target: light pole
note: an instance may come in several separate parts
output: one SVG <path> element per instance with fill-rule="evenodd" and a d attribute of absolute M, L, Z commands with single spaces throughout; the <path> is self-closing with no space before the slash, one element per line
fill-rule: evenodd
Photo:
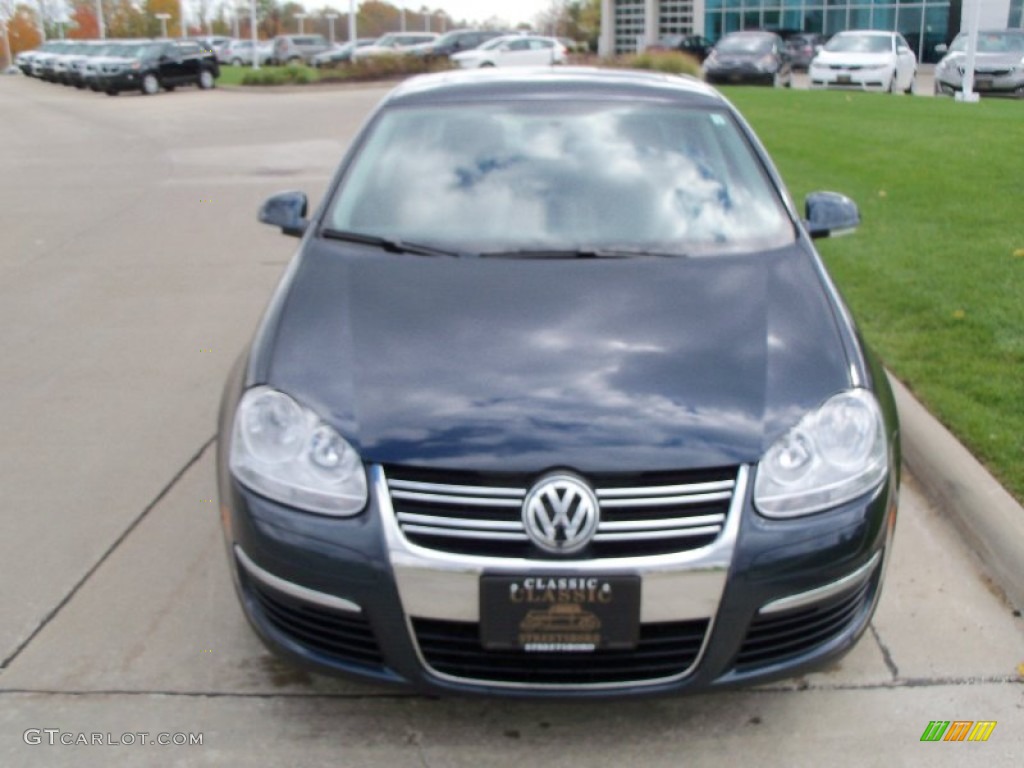
<path fill-rule="evenodd" d="M 304 34 L 304 19 L 309 15 L 306 13 L 297 13 L 293 15 L 298 21 L 298 34 Z"/>
<path fill-rule="evenodd" d="M 259 55 L 257 31 L 257 19 L 256 4 L 255 0 L 250 0 L 251 31 L 252 49 L 252 68 L 257 71 L 260 67 L 259 62 Z"/>
<path fill-rule="evenodd" d="M 185 38 L 187 34 L 187 30 L 185 16 L 185 0 L 179 0 L 180 25 L 180 37 Z"/>
<path fill-rule="evenodd" d="M 14 65 L 11 53 L 9 33 L 9 19 L 0 19 L 4 29 L 4 52 L 7 69 L 13 71 Z"/>
<path fill-rule="evenodd" d="M 105 39 L 105 25 L 102 0 L 96 0 L 96 9 L 99 38 L 101 39 Z"/>
<path fill-rule="evenodd" d="M 160 20 L 161 26 L 162 38 L 166 39 L 168 35 L 167 34 L 167 21 L 171 18 L 170 14 L 166 13 L 158 13 L 154 16 Z"/>
<path fill-rule="evenodd" d="M 325 17 L 329 23 L 329 41 L 332 46 L 335 44 L 335 21 L 338 17 L 338 14 L 326 14 Z"/>
<path fill-rule="evenodd" d="M 975 67 L 981 0 L 974 0 L 972 20 L 968 30 L 968 37 L 965 55 L 964 70 L 962 77 L 962 86 L 961 91 L 955 94 L 955 100 L 967 103 L 977 103 L 980 99 L 979 95 L 974 91 Z"/>
<path fill-rule="evenodd" d="M 354 41 L 356 40 L 357 32 L 357 27 L 355 5 L 355 0 L 349 0 L 348 28 L 349 40 Z"/>

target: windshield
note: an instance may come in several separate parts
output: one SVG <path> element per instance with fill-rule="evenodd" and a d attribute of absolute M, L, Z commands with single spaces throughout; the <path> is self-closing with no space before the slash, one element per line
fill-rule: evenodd
<path fill-rule="evenodd" d="M 887 53 L 892 51 L 892 38 L 886 35 L 851 35 L 841 34 L 834 37 L 824 46 L 824 50 L 831 52 L 850 53 Z"/>
<path fill-rule="evenodd" d="M 988 32 L 979 32 L 977 39 L 977 53 L 1019 53 L 1024 52 L 1024 33 Z M 967 51 L 968 35 L 960 33 L 950 47 L 950 52 L 963 52 Z"/>
<path fill-rule="evenodd" d="M 718 42 L 715 48 L 719 53 L 736 54 L 761 54 L 769 52 L 772 48 L 773 41 L 770 37 L 755 35 L 727 35 Z"/>
<path fill-rule="evenodd" d="M 794 230 L 780 199 L 751 148 L 728 112 L 639 103 L 540 101 L 449 106 L 396 107 L 382 112 L 348 171 L 326 214 L 324 227 L 393 239 L 420 242 L 464 253 L 525 249 L 623 248 L 695 255 L 775 247 L 793 241 Z"/>
<path fill-rule="evenodd" d="M 505 42 L 507 42 L 507 37 L 504 36 L 491 39 L 477 47 L 477 50 L 490 50 L 498 47 Z"/>

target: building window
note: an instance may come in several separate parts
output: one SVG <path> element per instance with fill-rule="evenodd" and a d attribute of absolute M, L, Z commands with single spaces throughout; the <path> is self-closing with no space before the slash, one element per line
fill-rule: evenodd
<path fill-rule="evenodd" d="M 1011 0 L 1010 9 L 1008 19 L 1008 27 L 1013 28 L 1024 28 L 1024 0 Z"/>
<path fill-rule="evenodd" d="M 659 14 L 658 25 L 659 37 L 671 34 L 691 34 L 695 31 L 693 27 L 694 15 L 694 0 L 661 0 L 658 10 Z"/>
<path fill-rule="evenodd" d="M 959 0 L 705 0 L 705 35 L 714 40 L 731 31 L 753 28 L 774 28 L 831 34 L 848 29 L 876 29 L 898 31 L 904 34 L 921 61 L 935 61 L 934 44 L 951 40 L 959 29 Z M 1010 0 L 1010 26 L 1024 26 L 1024 0 Z"/>
<path fill-rule="evenodd" d="M 645 31 L 645 5 L 644 0 L 614 0 L 614 25 L 615 53 L 620 54 L 638 52 L 638 38 L 643 38 Z"/>

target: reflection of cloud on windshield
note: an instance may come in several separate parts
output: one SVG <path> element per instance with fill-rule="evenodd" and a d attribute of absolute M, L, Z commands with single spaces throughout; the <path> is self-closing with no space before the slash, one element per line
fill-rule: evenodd
<path fill-rule="evenodd" d="M 777 239 L 790 229 L 778 204 L 763 184 L 753 191 L 745 182 L 751 174 L 737 174 L 723 158 L 737 146 L 718 147 L 719 135 L 736 131 L 721 120 L 710 130 L 707 116 L 682 113 L 686 119 L 626 110 L 561 115 L 556 108 L 553 115 L 507 113 L 465 116 L 466 109 L 448 116 L 441 111 L 399 117 L 388 141 L 367 154 L 375 156 L 377 166 L 363 189 L 349 193 L 367 200 L 353 207 L 352 220 L 338 225 L 414 239 L 571 247 L 582 244 L 658 244 L 679 246 L 724 244 L 761 238 Z M 702 142 L 717 146 L 696 148 L 691 144 L 696 127 Z M 653 120 L 653 130 L 643 120 Z"/>

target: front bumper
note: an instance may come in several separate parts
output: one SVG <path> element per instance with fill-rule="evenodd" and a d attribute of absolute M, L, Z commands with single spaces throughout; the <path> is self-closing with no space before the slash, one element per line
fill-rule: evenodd
<path fill-rule="evenodd" d="M 894 76 L 892 69 L 888 67 L 878 68 L 846 69 L 833 69 L 829 67 L 811 66 L 809 73 L 811 88 L 829 88 L 884 92 L 888 90 Z"/>
<path fill-rule="evenodd" d="M 717 68 L 711 69 L 705 68 L 704 77 L 707 83 L 717 85 L 736 85 L 740 84 L 773 85 L 777 72 L 760 70 L 753 67 L 738 67 L 736 68 Z"/>
<path fill-rule="evenodd" d="M 116 73 L 102 72 L 93 79 L 97 90 L 108 92 L 120 92 L 130 90 L 140 90 L 142 78 L 145 73 L 141 70 L 126 69 Z"/>
<path fill-rule="evenodd" d="M 849 650 L 866 627 L 879 593 L 896 507 L 895 491 L 887 482 L 871 498 L 799 521 L 768 521 L 754 511 L 749 499 L 753 473 L 741 466 L 725 527 L 713 544 L 683 553 L 636 558 L 566 561 L 531 561 L 456 555 L 426 549 L 408 541 L 396 521 L 383 468 L 370 466 L 371 497 L 367 510 L 353 518 L 328 518 L 296 511 L 254 495 L 229 477 L 223 447 L 219 464 L 222 519 L 236 585 L 245 614 L 263 641 L 274 651 L 315 669 L 411 686 L 423 692 L 529 696 L 651 695 L 703 690 L 787 677 L 822 665 Z M 639 645 L 631 651 L 597 651 L 587 654 L 546 654 L 483 650 L 478 638 L 481 574 L 636 574 L 642 577 Z"/>
<path fill-rule="evenodd" d="M 1024 98 L 1024 66 L 1011 69 L 1005 69 L 991 72 L 979 71 L 975 73 L 974 86 L 973 91 L 983 95 L 1003 95 L 1016 96 Z M 937 95 L 952 95 L 963 90 L 963 75 L 953 68 L 952 70 L 937 70 L 935 76 L 935 91 Z"/>

